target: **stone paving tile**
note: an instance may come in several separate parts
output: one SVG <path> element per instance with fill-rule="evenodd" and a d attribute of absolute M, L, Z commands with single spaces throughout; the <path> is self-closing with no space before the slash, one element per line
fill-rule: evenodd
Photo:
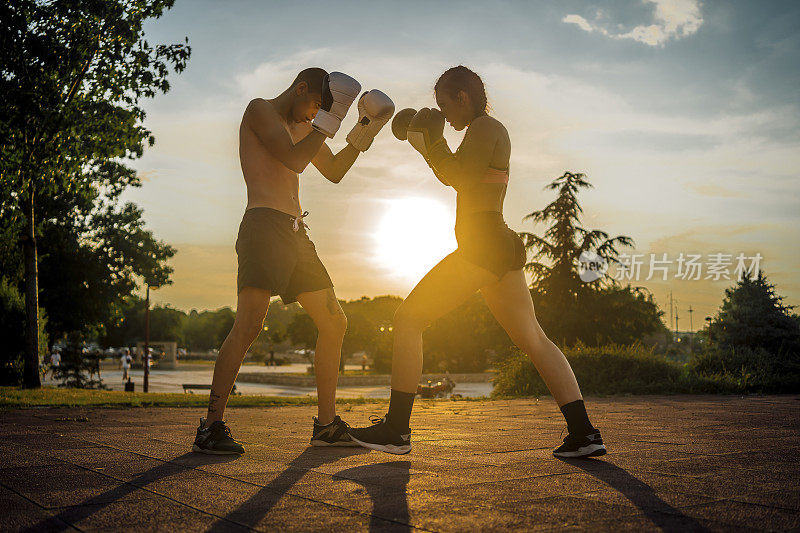
<path fill-rule="evenodd" d="M 247 452 L 242 458 L 204 456 L 188 452 L 202 409 L 43 409 L 0 412 L 0 452 L 6 460 L 0 471 L 0 507 L 8 517 L 3 528 L 63 528 L 68 521 L 81 529 L 190 530 L 234 531 L 249 528 L 289 531 L 345 529 L 380 531 L 407 531 L 417 528 L 440 531 L 581 530 L 597 531 L 799 529 L 797 479 L 800 475 L 795 459 L 800 449 L 800 423 L 796 397 L 696 397 L 597 398 L 587 401 L 594 422 L 602 431 L 612 453 L 597 461 L 564 461 L 553 458 L 550 450 L 560 442 L 565 424 L 552 399 L 478 402 L 420 402 L 412 420 L 414 451 L 401 457 L 358 449 L 316 449 L 307 447 L 314 407 L 230 409 L 227 419 L 237 437 L 246 442 Z M 385 413 L 386 403 L 344 407 L 345 420 L 366 426 L 369 414 Z"/>
<path fill-rule="evenodd" d="M 800 511 L 800 489 L 796 483 L 788 487 L 785 487 L 779 490 L 766 492 L 756 491 L 744 492 L 731 498 L 732 501 L 737 501 L 767 506 L 796 511 Z"/>
<path fill-rule="evenodd" d="M 737 527 L 758 525 L 767 526 L 772 530 L 797 530 L 800 526 L 800 511 L 795 511 L 768 506 L 752 504 L 728 500 L 722 500 L 680 509 L 684 513 L 692 517 L 719 521 Z"/>
<path fill-rule="evenodd" d="M 712 520 L 698 519 L 655 511 L 645 512 L 636 515 L 586 523 L 552 530 L 562 532 L 581 531 L 604 532 L 653 532 L 674 531 L 678 532 L 697 531 L 702 531 L 726 533 L 733 531 L 745 533 L 765 530 L 738 526 L 734 529 L 728 524 Z"/>
<path fill-rule="evenodd" d="M 56 513 L 46 509 L 0 486 L 0 510 L 2 510 L 2 530 L 7 531 L 22 531 L 38 525 L 37 531 L 54 531 L 75 530 L 70 525 L 59 519 L 52 518 Z M 49 524 L 49 527 L 40 527 L 45 523 Z"/>
<path fill-rule="evenodd" d="M 120 487 L 119 481 L 91 471 L 65 464 L 41 467 L 16 467 L 0 469 L 0 484 L 16 492 L 43 507 L 56 507 L 70 505 L 78 505 L 89 500 L 99 503 L 111 501 L 135 493 L 136 498 L 148 498 L 150 494 L 140 493 L 132 486 Z"/>
<path fill-rule="evenodd" d="M 207 531 L 219 518 L 202 511 L 185 506 L 165 498 L 151 498 L 132 502 L 124 500 L 103 504 L 87 504 L 60 509 L 54 518 L 64 521 L 84 531 Z M 238 527 L 234 524 L 227 524 L 227 530 L 247 531 L 245 527 Z M 51 521 L 45 521 L 41 526 L 48 526 Z M 36 525 L 33 530 L 38 530 L 40 526 Z"/>

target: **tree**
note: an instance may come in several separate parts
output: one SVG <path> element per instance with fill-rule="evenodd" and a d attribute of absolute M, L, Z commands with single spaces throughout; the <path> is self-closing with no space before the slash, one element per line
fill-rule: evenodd
<path fill-rule="evenodd" d="M 311 349 L 316 345 L 317 335 L 317 329 L 310 316 L 305 313 L 300 313 L 294 316 L 287 329 L 287 333 L 293 344 L 302 346 L 307 349 Z"/>
<path fill-rule="evenodd" d="M 734 287 L 725 289 L 725 297 L 721 307 L 715 318 L 710 322 L 707 333 L 710 346 L 725 350 L 743 348 L 756 349 L 760 348 L 775 355 L 782 353 L 800 356 L 800 317 L 792 312 L 793 306 L 788 306 L 783 303 L 784 297 L 777 295 L 774 284 L 768 282 L 762 270 L 754 276 L 743 276 Z"/>
<path fill-rule="evenodd" d="M 235 320 L 235 313 L 227 306 L 214 311 L 202 311 L 192 310 L 184 319 L 182 327 L 184 341 L 187 349 L 194 351 L 206 350 L 219 348 L 229 332 Z"/>
<path fill-rule="evenodd" d="M 0 212 L 7 224 L 3 232 L 23 247 L 26 318 L 25 387 L 38 387 L 40 383 L 38 370 L 39 330 L 38 324 L 39 290 L 37 239 L 42 235 L 41 202 L 59 195 L 102 203 L 104 193 L 117 198 L 119 191 L 138 182 L 135 172 L 122 162 L 142 156 L 145 143 L 153 144 L 154 138 L 142 124 L 145 114 L 139 102 L 169 89 L 168 76 L 170 68 L 182 72 L 191 53 L 187 44 L 151 46 L 143 37 L 143 22 L 160 16 L 174 1 L 118 0 L 97 1 L 67 0 L 51 2 L 16 0 L 0 6 L 0 92 L 5 96 L 0 111 L 0 183 L 3 192 Z M 162 272 L 135 271 L 151 285 L 164 280 Z M 125 214 L 112 208 L 99 210 L 97 217 L 117 218 Z"/>
<path fill-rule="evenodd" d="M 120 316 L 116 321 L 107 325 L 99 339 L 101 344 L 108 347 L 130 346 L 144 340 L 145 320 L 145 301 L 141 298 L 134 296 L 128 296 L 120 307 Z M 150 339 L 157 341 L 173 341 L 182 346 L 184 339 L 183 327 L 187 316 L 185 312 L 166 306 L 155 306 L 150 312 Z"/>
<path fill-rule="evenodd" d="M 542 210 L 531 213 L 524 218 L 537 223 L 551 223 L 542 236 L 524 232 L 520 234 L 529 250 L 533 251 L 531 260 L 525 267 L 532 275 L 531 293 L 536 304 L 537 316 L 543 328 L 554 341 L 568 346 L 580 341 L 592 347 L 607 343 L 629 344 L 661 327 L 660 317 L 663 313 L 657 307 L 651 294 L 643 287 L 621 287 L 617 281 L 607 275 L 592 283 L 581 281 L 577 267 L 582 252 L 593 252 L 609 263 L 618 263 L 618 246 L 633 246 L 633 240 L 626 236 L 609 237 L 608 233 L 600 230 L 589 230 L 579 225 L 583 211 L 577 199 L 578 189 L 591 187 L 584 174 L 566 172 L 549 185 L 546 189 L 558 191 L 557 198 Z"/>
<path fill-rule="evenodd" d="M 626 236 L 618 236 L 610 239 L 606 232 L 599 230 L 588 230 L 579 225 L 583 211 L 577 199 L 578 189 L 591 187 L 584 174 L 566 172 L 545 188 L 558 191 L 557 198 L 542 210 L 532 212 L 523 219 L 537 223 L 546 223 L 552 221 L 542 237 L 526 232 L 520 233 L 528 250 L 533 250 L 532 260 L 525 265 L 525 269 L 533 275 L 532 282 L 534 287 L 562 303 L 573 300 L 587 292 L 615 282 L 612 278 L 602 278 L 596 283 L 584 283 L 579 277 L 576 266 L 582 252 L 595 252 L 610 263 L 618 262 L 617 246 L 633 246 L 633 240 Z M 540 260 L 546 259 L 549 265 Z"/>

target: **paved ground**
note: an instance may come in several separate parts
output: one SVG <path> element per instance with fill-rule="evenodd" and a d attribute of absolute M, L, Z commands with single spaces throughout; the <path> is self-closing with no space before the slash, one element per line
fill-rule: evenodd
<path fill-rule="evenodd" d="M 594 422 L 603 432 L 611 453 L 600 460 L 560 461 L 549 453 L 565 426 L 551 399 L 420 404 L 413 417 L 415 450 L 403 457 L 356 449 L 307 449 L 312 408 L 234 409 L 228 418 L 236 436 L 247 443 L 247 454 L 237 459 L 211 457 L 188 453 L 200 409 L 46 409 L 0 412 L 0 530 L 122 529 L 176 531 L 300 530 L 451 531 L 495 530 L 688 531 L 796 530 L 800 528 L 800 465 L 800 397 L 636 397 L 589 400 Z M 378 406 L 365 405 L 341 414 L 353 424 L 363 424 Z"/>

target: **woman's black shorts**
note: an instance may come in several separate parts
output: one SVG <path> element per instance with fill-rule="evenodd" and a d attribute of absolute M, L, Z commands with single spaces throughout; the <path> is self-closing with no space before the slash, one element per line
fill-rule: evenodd
<path fill-rule="evenodd" d="M 454 253 L 459 255 L 470 262 L 492 272 L 500 278 L 510 271 L 522 269 L 526 262 L 526 253 L 523 241 L 518 234 L 509 228 L 505 223 L 501 213 L 492 211 L 466 214 L 457 218 L 455 231 L 458 248 Z"/>
<path fill-rule="evenodd" d="M 245 287 L 254 287 L 268 290 L 274 295 L 280 295 L 284 305 L 296 301 L 299 294 L 329 288 L 333 286 L 327 271 L 318 256 L 314 245 L 308 236 L 305 227 L 300 220 L 296 226 L 294 216 L 274 209 L 263 207 L 257 207 L 246 210 L 239 228 L 236 249 L 238 260 L 237 286 L 239 293 Z"/>

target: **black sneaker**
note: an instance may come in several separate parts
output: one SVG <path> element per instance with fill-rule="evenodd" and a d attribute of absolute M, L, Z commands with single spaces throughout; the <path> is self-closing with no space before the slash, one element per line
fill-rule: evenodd
<path fill-rule="evenodd" d="M 208 427 L 204 429 L 205 419 L 201 418 L 200 426 L 197 431 L 197 435 L 193 445 L 193 451 L 203 453 L 217 455 L 243 454 L 244 450 L 243 446 L 232 438 L 230 430 L 223 421 L 215 421 Z"/>
<path fill-rule="evenodd" d="M 410 428 L 404 435 L 395 429 L 386 421 L 386 417 L 381 418 L 376 416 L 369 417 L 374 424 L 370 427 L 357 429 L 351 427 L 350 434 L 352 440 L 364 447 L 371 449 L 399 455 L 410 453 L 411 448 L 410 435 L 411 433 Z"/>
<path fill-rule="evenodd" d="M 583 436 L 569 435 L 565 438 L 563 444 L 553 451 L 553 454 L 558 457 L 571 458 L 578 458 L 595 457 L 605 455 L 607 451 L 599 431 L 594 432 Z"/>
<path fill-rule="evenodd" d="M 337 414 L 332 422 L 326 425 L 320 425 L 317 418 L 313 417 L 314 423 L 312 437 L 310 443 L 313 446 L 359 446 L 350 438 L 349 431 L 350 429 L 348 424 L 341 420 Z"/>

